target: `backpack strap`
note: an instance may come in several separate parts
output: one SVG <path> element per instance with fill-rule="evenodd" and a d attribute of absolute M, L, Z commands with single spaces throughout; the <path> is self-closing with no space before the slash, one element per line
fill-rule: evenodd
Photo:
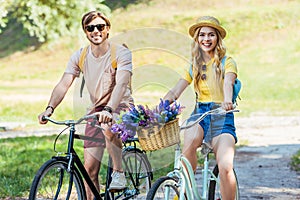
<path fill-rule="evenodd" d="M 237 77 L 236 79 L 233 86 L 233 95 L 232 102 L 237 104 L 236 98 L 237 99 L 238 97 L 240 101 L 241 99 L 241 98 L 239 94 L 239 93 L 241 89 L 241 82 Z M 225 72 L 225 67 L 226 55 L 222 58 L 221 63 L 222 66 L 221 66 L 223 77 L 224 80 Z"/>
<path fill-rule="evenodd" d="M 189 74 L 193 80 L 193 64 L 191 64 L 189 70 Z"/>
<path fill-rule="evenodd" d="M 221 69 L 223 78 L 224 80 L 225 72 L 225 63 L 227 56 L 225 55 L 221 60 Z"/>
<path fill-rule="evenodd" d="M 117 65 L 116 54 L 116 45 L 112 43 L 111 44 L 111 61 L 112 67 L 113 69 L 117 69 Z M 131 84 L 132 86 L 131 81 L 132 83 L 131 76 L 129 82 L 128 86 L 129 84 L 130 93 L 132 93 L 132 88 Z M 128 49 L 128 46 L 127 45 L 123 43 L 122 46 L 123 46 Z"/>
<path fill-rule="evenodd" d="M 82 72 L 84 68 L 85 59 L 87 52 L 87 50 L 89 46 L 87 46 L 82 49 L 81 54 L 79 60 L 79 67 Z"/>
<path fill-rule="evenodd" d="M 116 53 L 116 45 L 112 43 L 111 44 L 111 64 L 113 69 L 117 69 Z"/>
<path fill-rule="evenodd" d="M 85 61 L 86 56 L 87 52 L 88 46 L 87 46 L 83 48 L 80 55 L 79 61 L 79 65 L 78 65 L 83 75 L 83 72 Z M 82 78 L 82 81 L 80 89 L 80 97 L 82 97 L 83 90 L 84 88 L 85 82 L 84 75 Z"/>

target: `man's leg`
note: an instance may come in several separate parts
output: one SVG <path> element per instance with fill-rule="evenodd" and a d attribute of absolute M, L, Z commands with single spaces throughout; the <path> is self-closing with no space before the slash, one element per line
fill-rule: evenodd
<path fill-rule="evenodd" d="M 114 137 L 114 138 L 111 142 L 107 142 L 111 144 L 107 144 L 107 149 L 109 153 L 112 158 L 113 164 L 114 164 L 113 169 L 115 171 L 123 172 L 122 163 L 122 143 L 120 138 Z"/>
<path fill-rule="evenodd" d="M 110 130 L 110 129 L 105 128 L 104 134 L 106 138 L 106 147 L 108 152 L 112 159 L 113 164 L 113 168 L 112 181 L 110 187 L 112 189 L 124 189 L 126 185 L 126 180 L 123 172 L 122 163 L 122 142 L 120 138 L 118 138 L 117 134 L 113 134 Z"/>
<path fill-rule="evenodd" d="M 98 176 L 101 164 L 102 156 L 103 158 L 104 147 L 91 147 L 89 148 L 85 148 L 84 151 L 84 166 L 91 179 L 95 186 L 98 191 L 100 191 Z M 87 200 L 93 200 L 94 198 L 90 189 L 86 182 L 85 183 L 85 187 L 87 196 Z"/>

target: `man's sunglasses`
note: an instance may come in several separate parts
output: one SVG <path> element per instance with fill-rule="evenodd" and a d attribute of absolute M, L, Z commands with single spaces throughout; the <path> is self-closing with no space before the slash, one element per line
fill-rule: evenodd
<path fill-rule="evenodd" d="M 98 24 L 94 25 L 88 25 L 84 28 L 89 32 L 93 32 L 95 28 L 95 26 L 98 30 L 99 31 L 103 31 L 106 25 L 107 24 Z"/>

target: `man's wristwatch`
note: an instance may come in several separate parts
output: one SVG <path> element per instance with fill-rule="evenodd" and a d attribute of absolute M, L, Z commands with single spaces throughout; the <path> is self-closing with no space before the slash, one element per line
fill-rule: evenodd
<path fill-rule="evenodd" d="M 54 111 L 54 107 L 49 105 L 48 105 L 45 110 L 48 110 L 49 108 L 53 111 L 51 113 L 55 112 Z"/>

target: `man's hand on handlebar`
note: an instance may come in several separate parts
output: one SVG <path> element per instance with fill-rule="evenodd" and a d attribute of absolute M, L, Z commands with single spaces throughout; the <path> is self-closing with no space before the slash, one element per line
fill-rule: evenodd
<path fill-rule="evenodd" d="M 49 121 L 42 118 L 45 117 L 43 116 L 50 117 L 52 114 L 51 110 L 46 110 L 38 116 L 39 123 L 41 124 L 45 124 Z"/>
<path fill-rule="evenodd" d="M 98 112 L 99 122 L 101 124 L 106 124 L 110 126 L 112 125 L 112 119 L 113 117 L 111 113 L 107 111 L 103 110 L 104 111 Z"/>

